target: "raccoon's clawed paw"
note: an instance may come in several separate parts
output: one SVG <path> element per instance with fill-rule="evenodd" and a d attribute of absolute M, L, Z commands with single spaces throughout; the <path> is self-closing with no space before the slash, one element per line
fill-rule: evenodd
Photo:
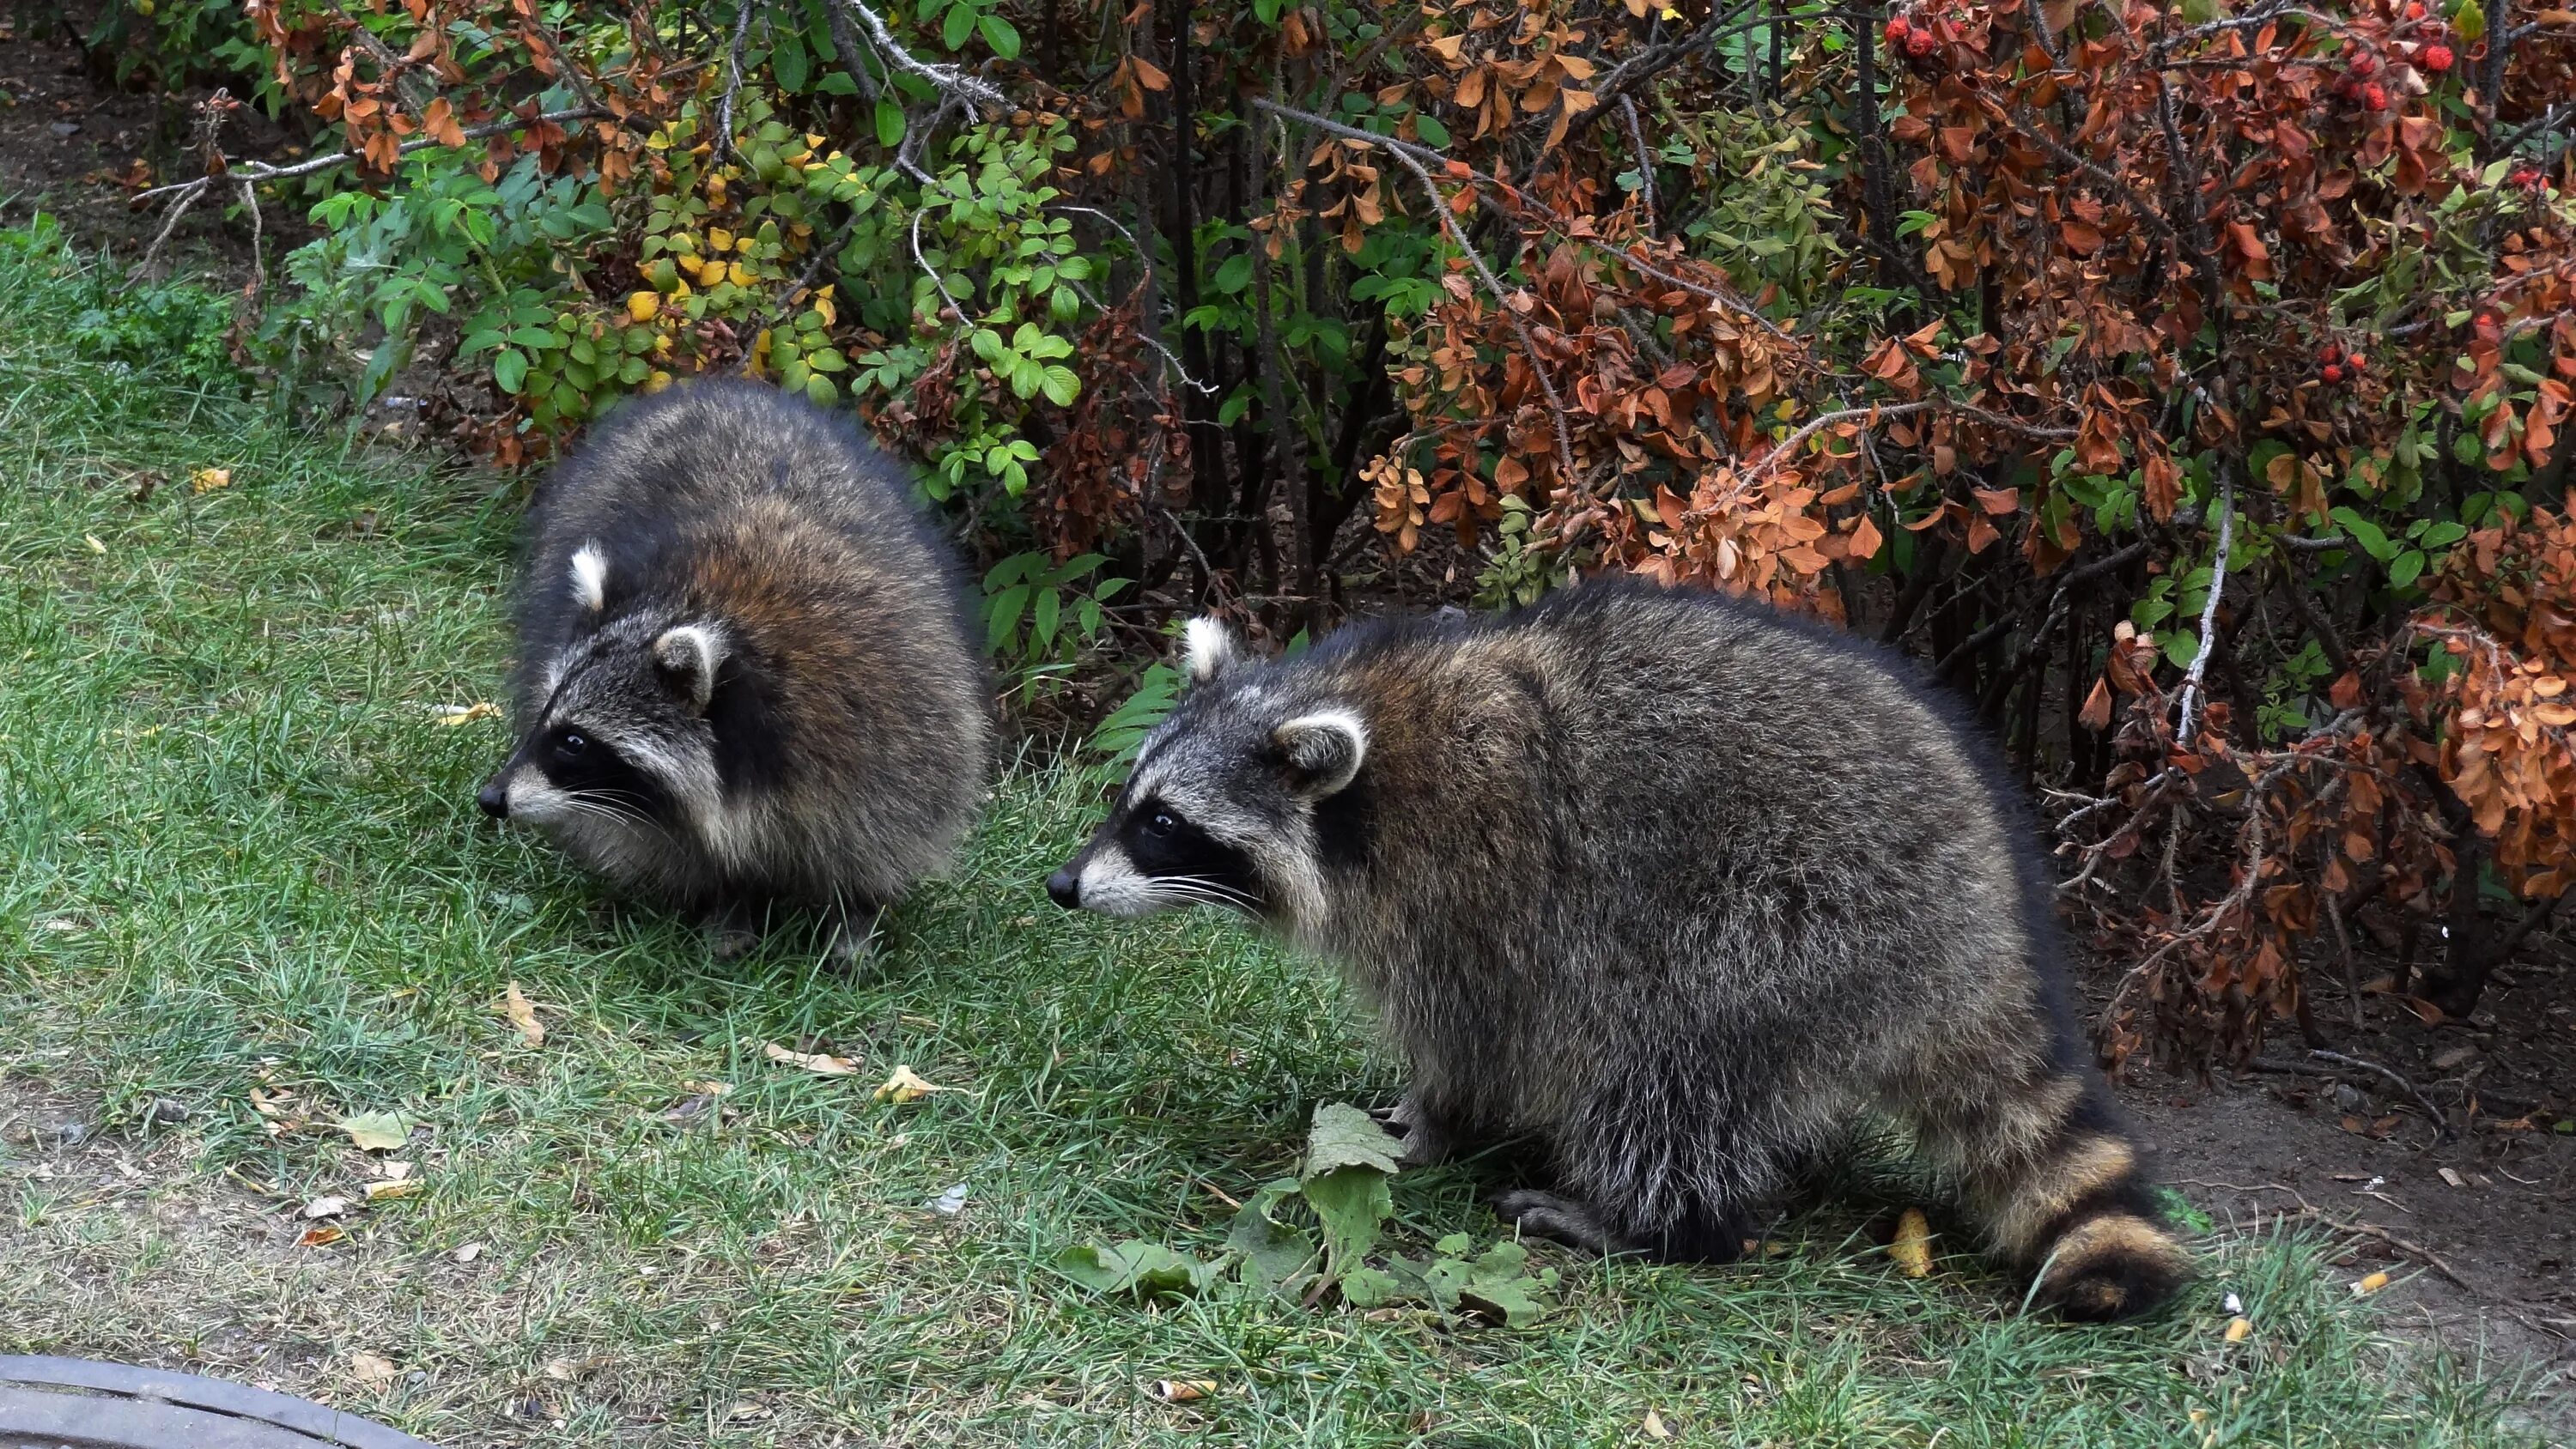
<path fill-rule="evenodd" d="M 826 965 L 837 972 L 855 974 L 873 967 L 878 959 L 877 945 L 881 912 L 869 911 L 857 913 L 832 912 L 827 915 L 823 928 L 827 935 L 824 959 Z"/>
<path fill-rule="evenodd" d="M 753 950 L 761 940 L 761 933 L 739 914 L 728 912 L 711 916 L 702 923 L 702 931 L 710 954 L 718 961 L 736 960 Z"/>
<path fill-rule="evenodd" d="M 1517 1189 L 1496 1195 L 1492 1204 L 1497 1215 L 1513 1223 L 1523 1234 L 1548 1238 L 1593 1252 L 1606 1254 L 1624 1251 L 1629 1246 L 1603 1224 L 1588 1206 L 1575 1200 L 1532 1189 Z"/>
<path fill-rule="evenodd" d="M 1421 1106 L 1417 1098 L 1409 1095 L 1393 1107 L 1375 1110 L 1370 1114 L 1384 1127 L 1402 1137 L 1404 1146 L 1396 1157 L 1400 1166 L 1406 1168 L 1428 1167 L 1445 1160 L 1451 1153 L 1451 1142 L 1445 1129 L 1434 1115 Z"/>

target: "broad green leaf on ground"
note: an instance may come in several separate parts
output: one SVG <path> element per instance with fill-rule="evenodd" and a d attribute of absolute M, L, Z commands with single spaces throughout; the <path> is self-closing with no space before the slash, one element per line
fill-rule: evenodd
<path fill-rule="evenodd" d="M 1391 1176 L 1398 1172 L 1402 1142 L 1364 1111 L 1343 1103 L 1328 1103 L 1317 1107 L 1312 1122 L 1307 1150 L 1300 1177 L 1308 1181 L 1347 1167 L 1364 1167 Z"/>
<path fill-rule="evenodd" d="M 1059 1274 L 1084 1287 L 1100 1293 L 1133 1292 L 1149 1296 L 1162 1293 L 1186 1294 L 1200 1292 L 1219 1278 L 1224 1262 L 1209 1263 L 1156 1244 L 1131 1239 L 1112 1248 L 1091 1244 L 1076 1245 L 1057 1254 L 1050 1264 Z"/>
<path fill-rule="evenodd" d="M 414 1126 L 414 1120 L 398 1112 L 372 1112 L 344 1118 L 337 1125 L 361 1150 L 392 1151 L 405 1145 Z"/>
<path fill-rule="evenodd" d="M 1274 1214 L 1284 1201 L 1299 1191 L 1295 1179 L 1280 1179 L 1264 1186 L 1238 1211 L 1229 1234 L 1227 1247 L 1243 1256 L 1242 1277 L 1257 1286 L 1279 1287 L 1296 1280 L 1316 1266 L 1318 1250 L 1311 1236 L 1297 1227 L 1281 1223 Z"/>
<path fill-rule="evenodd" d="M 1322 1225 L 1330 1272 L 1339 1278 L 1358 1268 L 1379 1239 L 1381 1224 L 1394 1212 L 1387 1174 L 1364 1166 L 1346 1166 L 1303 1181 L 1300 1189 Z"/>

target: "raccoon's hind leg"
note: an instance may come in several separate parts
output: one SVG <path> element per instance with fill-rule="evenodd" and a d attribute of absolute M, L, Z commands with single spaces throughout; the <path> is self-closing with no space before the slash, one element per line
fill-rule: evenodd
<path fill-rule="evenodd" d="M 1450 1157 L 1454 1143 L 1453 1133 L 1444 1115 L 1428 1105 L 1419 1087 L 1409 1092 L 1395 1107 L 1374 1113 L 1382 1125 L 1402 1136 L 1404 1145 L 1397 1158 L 1401 1166 L 1412 1168 L 1436 1165 Z"/>
<path fill-rule="evenodd" d="M 1637 1253 L 1665 1263 L 1726 1264 L 1743 1258 L 1745 1243 L 1754 1236 L 1751 1218 L 1737 1212 L 1713 1212 L 1695 1206 L 1674 1221 L 1644 1233 L 1615 1226 L 1599 1210 L 1577 1199 L 1535 1189 L 1518 1189 L 1499 1194 L 1493 1201 L 1494 1211 L 1527 1234 L 1549 1238 L 1601 1254 Z"/>
<path fill-rule="evenodd" d="M 2189 1275 L 2189 1256 L 2164 1227 L 2151 1185 L 2140 1169 L 2138 1144 L 2122 1125 L 2102 1079 L 2088 1068 L 2068 1064 L 2021 1078 L 1952 1061 L 1924 1080 L 1944 1083 L 1938 1094 L 1901 1103 L 1931 1157 L 1959 1181 L 1964 1209 L 1977 1221 L 1991 1250 L 2030 1275 L 2032 1300 L 2073 1320 L 2108 1321 L 2148 1312 L 2170 1297 Z"/>

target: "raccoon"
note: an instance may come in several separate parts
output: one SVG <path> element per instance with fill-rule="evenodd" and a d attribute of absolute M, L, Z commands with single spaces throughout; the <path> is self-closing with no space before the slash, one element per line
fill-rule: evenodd
<path fill-rule="evenodd" d="M 557 469 L 535 505 L 520 609 L 514 752 L 477 793 L 485 813 L 538 826 L 585 864 L 619 883 L 700 915 L 719 956 L 747 950 L 772 905 L 820 907 L 841 961 L 863 951 L 880 910 L 947 859 L 978 808 L 992 757 L 991 690 L 967 632 L 962 581 L 947 549 L 912 507 L 906 485 L 852 427 L 786 393 L 751 382 L 705 379 L 621 406 Z"/>
<path fill-rule="evenodd" d="M 1215 622 L 1188 627 L 1185 692 L 1142 747 L 1128 783 L 1092 839 L 1047 882 L 1058 904 L 1126 918 L 1193 903 L 1231 907 L 1342 963 L 1412 1067 L 1410 1091 L 1391 1115 L 1414 1162 L 1436 1160 L 1454 1143 L 1519 1139 L 1543 1149 L 1552 1178 L 1496 1199 L 1523 1230 L 1595 1248 L 1706 1262 L 1738 1257 L 1760 1209 L 1800 1172 L 1834 1160 L 1864 1123 L 1895 1125 L 1918 1163 L 1939 1173 L 1992 1252 L 2030 1277 L 2034 1299 L 2076 1319 L 2113 1319 L 2154 1308 L 2187 1276 L 2187 1256 L 2164 1229 L 2139 1153 L 2078 1035 L 2058 966 L 2049 880 L 2023 820 L 1969 724 L 1898 655 L 1744 602 L 1622 578 L 1578 585 L 1505 617 L 1356 623 L 1285 662 L 1247 662 Z"/>

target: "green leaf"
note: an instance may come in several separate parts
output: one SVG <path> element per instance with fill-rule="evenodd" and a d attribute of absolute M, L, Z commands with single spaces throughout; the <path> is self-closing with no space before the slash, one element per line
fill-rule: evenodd
<path fill-rule="evenodd" d="M 881 95 L 875 105 L 875 131 L 882 146 L 891 148 L 901 145 L 906 129 L 905 111 L 892 98 Z"/>
<path fill-rule="evenodd" d="M 1423 143 L 1435 147 L 1448 147 L 1453 139 L 1444 124 L 1427 112 L 1418 112 L 1415 117 L 1416 131 Z"/>
<path fill-rule="evenodd" d="M 2408 549 L 2391 564 L 2388 571 L 2391 585 L 2398 588 L 2403 588 L 2413 583 L 2422 573 L 2427 563 L 2427 557 L 2421 550 Z"/>
<path fill-rule="evenodd" d="M 1047 364 L 1042 371 L 1041 390 L 1049 401 L 1060 407 L 1071 405 L 1080 392 L 1079 378 L 1073 371 L 1058 364 Z"/>
<path fill-rule="evenodd" d="M 1096 1293 L 1131 1292 L 1146 1296 L 1196 1293 L 1214 1281 L 1222 1265 L 1206 1263 L 1155 1244 L 1130 1239 L 1110 1249 L 1091 1244 L 1076 1245 L 1057 1253 L 1049 1263 L 1055 1272 Z"/>
<path fill-rule="evenodd" d="M 1306 1153 L 1301 1168 L 1301 1179 L 1308 1180 L 1348 1167 L 1363 1167 L 1391 1176 L 1398 1172 L 1402 1143 L 1365 1111 L 1343 1103 L 1320 1104 L 1313 1115 Z"/>
<path fill-rule="evenodd" d="M 2198 651 L 2199 641 L 2196 633 L 2186 630 L 2176 630 L 2161 636 L 2165 658 L 2177 669 L 2188 669 Z"/>
<path fill-rule="evenodd" d="M 1014 60 L 1021 54 L 1022 40 L 1015 27 L 998 14 L 988 14 L 980 18 L 977 27 L 987 44 L 1000 59 Z"/>
<path fill-rule="evenodd" d="M 1279 1179 L 1259 1189 L 1236 1214 L 1226 1242 L 1230 1249 L 1243 1255 L 1245 1280 L 1259 1286 L 1275 1288 L 1285 1286 L 1311 1271 L 1317 1264 L 1318 1250 L 1310 1234 L 1276 1220 L 1276 1208 L 1299 1189 L 1295 1179 Z"/>
<path fill-rule="evenodd" d="M 1372 1308 L 1391 1302 L 1398 1294 L 1398 1283 L 1385 1272 L 1363 1267 L 1350 1270 L 1339 1277 L 1338 1284 L 1344 1302 L 1353 1307 Z"/>
<path fill-rule="evenodd" d="M 1219 292 L 1229 295 L 1240 294 L 1248 288 L 1253 277 L 1254 257 L 1247 252 L 1228 259 L 1218 267 L 1213 279 L 1214 285 Z"/>
<path fill-rule="evenodd" d="M 1300 1190 L 1321 1223 L 1330 1269 L 1339 1278 L 1356 1270 L 1379 1239 L 1381 1224 L 1394 1213 L 1387 1173 L 1365 1166 L 1345 1166 L 1320 1175 L 1302 1178 Z"/>
<path fill-rule="evenodd" d="M 336 1124 L 359 1149 L 373 1151 L 391 1151 L 400 1149 L 406 1144 L 415 1125 L 415 1120 L 397 1112 L 373 1112 L 345 1118 Z"/>
<path fill-rule="evenodd" d="M 496 383 L 506 393 L 517 395 L 524 383 L 529 365 L 526 355 L 515 349 L 505 348 L 496 355 L 493 367 L 493 375 Z"/>
<path fill-rule="evenodd" d="M 969 4 L 958 3 L 949 10 L 942 27 L 942 40 L 947 49 L 954 51 L 963 47 L 974 32 L 977 17 L 975 9 Z"/>
<path fill-rule="evenodd" d="M 2396 556 L 2398 548 L 2379 527 L 2348 506 L 2332 509 L 2330 515 L 2363 550 L 2376 560 L 2386 564 Z"/>
<path fill-rule="evenodd" d="M 2475 0 L 2463 0 L 2449 16 L 2464 42 L 2474 43 L 2485 35 L 2487 19 L 2481 5 Z"/>
<path fill-rule="evenodd" d="M 993 596 L 988 617 L 987 653 L 998 653 L 1002 647 L 1015 633 L 1032 591 L 1027 584 L 1016 584 Z"/>
<path fill-rule="evenodd" d="M 812 58 L 801 39 L 790 31 L 781 34 L 779 46 L 771 56 L 771 70 L 783 89 L 791 94 L 800 93 L 805 89 L 811 74 Z"/>
<path fill-rule="evenodd" d="M 1034 650 L 1044 650 L 1050 648 L 1054 642 L 1061 612 L 1061 594 L 1050 587 L 1037 593 L 1031 613 L 1031 632 Z"/>

